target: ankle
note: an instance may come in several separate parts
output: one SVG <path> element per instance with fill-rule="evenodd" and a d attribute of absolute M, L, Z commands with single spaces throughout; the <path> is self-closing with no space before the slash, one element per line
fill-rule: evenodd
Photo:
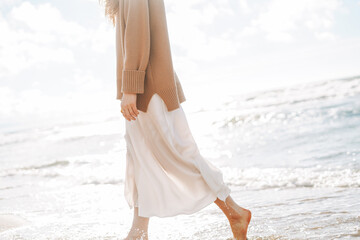
<path fill-rule="evenodd" d="M 228 210 L 228 218 L 232 220 L 236 220 L 240 218 L 247 218 L 251 217 L 251 211 L 238 205 L 230 196 L 229 197 L 225 199 L 225 204 Z"/>

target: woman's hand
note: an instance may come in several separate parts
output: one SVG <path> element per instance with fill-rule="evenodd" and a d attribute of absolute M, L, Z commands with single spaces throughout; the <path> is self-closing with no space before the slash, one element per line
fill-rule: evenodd
<path fill-rule="evenodd" d="M 136 103 L 137 95 L 136 93 L 124 93 L 122 98 L 121 101 L 121 105 L 122 113 L 126 120 L 130 121 L 132 120 L 136 120 L 136 118 L 139 113 L 139 112 L 136 107 Z"/>

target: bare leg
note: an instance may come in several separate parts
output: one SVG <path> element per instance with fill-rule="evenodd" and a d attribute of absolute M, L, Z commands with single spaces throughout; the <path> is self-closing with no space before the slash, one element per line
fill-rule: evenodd
<path fill-rule="evenodd" d="M 221 200 L 218 198 L 214 201 L 224 213 L 228 219 L 230 224 L 233 235 L 236 240 L 244 240 L 248 239 L 246 238 L 249 222 L 250 224 L 251 216 L 251 211 L 247 209 L 243 208 L 236 204 L 236 202 L 232 199 L 230 195 L 225 199 L 225 202 Z"/>
<path fill-rule="evenodd" d="M 148 229 L 149 219 L 151 218 L 138 216 L 138 207 L 134 207 L 134 215 L 131 229 L 126 238 L 122 240 L 148 240 Z"/>

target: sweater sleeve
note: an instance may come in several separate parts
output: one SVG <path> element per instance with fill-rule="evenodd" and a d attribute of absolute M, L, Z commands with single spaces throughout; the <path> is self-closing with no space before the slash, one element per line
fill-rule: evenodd
<path fill-rule="evenodd" d="M 150 32 L 149 9 L 148 0 L 128 0 L 124 18 L 125 22 L 124 39 L 124 55 L 122 75 L 122 91 L 125 93 L 144 93 L 144 86 L 145 76 L 150 54 Z"/>

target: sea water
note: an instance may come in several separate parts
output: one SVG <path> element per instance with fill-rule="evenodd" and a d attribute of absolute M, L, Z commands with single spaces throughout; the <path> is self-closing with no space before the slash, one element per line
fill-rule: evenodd
<path fill-rule="evenodd" d="M 248 232 L 249 239 L 360 239 L 360 77 L 317 82 L 279 89 L 229 96 L 216 104 L 204 105 L 196 110 L 184 107 L 190 127 L 202 154 L 222 170 L 224 179 L 232 191 L 231 196 L 239 205 L 251 210 L 253 215 Z M 0 136 L 0 240 L 21 239 L 124 239 L 131 226 L 133 213 L 123 196 L 126 161 L 125 157 L 124 120 L 119 112 L 99 112 L 76 120 L 45 124 L 41 127 L 22 128 L 16 129 L 3 127 Z M 231 239 L 232 235 L 226 218 L 214 203 L 196 213 L 166 218 L 151 217 L 149 225 L 149 237 L 154 240 L 183 239 Z"/>

